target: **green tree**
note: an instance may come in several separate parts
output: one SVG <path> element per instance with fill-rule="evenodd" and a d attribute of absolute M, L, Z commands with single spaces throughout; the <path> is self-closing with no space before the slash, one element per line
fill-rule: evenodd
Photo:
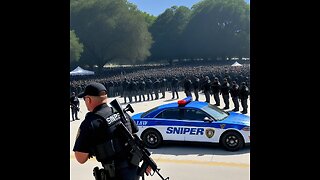
<path fill-rule="evenodd" d="M 82 52 L 83 52 L 83 44 L 80 42 L 78 37 L 77 37 L 75 32 L 73 31 L 75 30 L 70 30 L 70 63 L 73 63 L 79 60 Z"/>
<path fill-rule="evenodd" d="M 151 60 L 158 60 L 165 59 L 170 60 L 184 56 L 184 54 L 181 50 L 182 45 L 181 40 L 181 34 L 189 20 L 189 17 L 191 13 L 190 9 L 184 6 L 176 7 L 178 6 L 173 6 L 173 7 L 166 9 L 164 13 L 160 14 L 150 28 L 150 31 L 152 35 L 154 40 L 154 44 L 152 46 L 151 50 L 152 55 Z"/>
<path fill-rule="evenodd" d="M 218 57 L 224 57 L 245 56 L 249 57 L 250 37 L 249 25 L 250 23 L 249 5 L 243 0 L 205 0 L 195 4 L 192 8 L 192 14 L 188 26 L 185 28 L 184 37 L 186 47 L 185 52 L 188 52 L 190 57 L 198 57 L 215 59 Z"/>
<path fill-rule="evenodd" d="M 146 22 L 148 26 L 149 27 L 153 24 L 157 17 L 149 14 L 145 12 L 141 12 L 143 16 L 144 17 Z"/>
<path fill-rule="evenodd" d="M 124 0 L 79 0 L 77 1 L 72 1 L 70 6 L 71 16 L 71 28 L 76 30 L 77 34 L 84 45 L 84 54 L 80 60 L 82 64 L 85 64 L 91 66 L 96 65 L 101 68 L 108 62 L 127 63 L 143 62 L 150 54 L 149 50 L 151 46 L 152 40 L 151 34 L 148 31 L 147 24 L 141 12 L 137 10 L 136 6 Z"/>

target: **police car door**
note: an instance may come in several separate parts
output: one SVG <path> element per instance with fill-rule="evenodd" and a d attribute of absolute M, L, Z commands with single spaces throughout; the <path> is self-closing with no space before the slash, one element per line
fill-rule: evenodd
<path fill-rule="evenodd" d="M 164 140 L 183 141 L 184 141 L 184 132 L 183 130 L 185 122 L 180 119 L 182 119 L 182 115 L 180 110 L 176 108 L 170 108 L 163 111 L 156 116 L 157 119 L 159 124 L 157 129 L 161 132 L 162 135 Z"/>
<path fill-rule="evenodd" d="M 185 128 L 189 128 L 184 130 L 185 132 L 185 141 L 208 142 L 212 142 L 214 134 L 214 130 L 212 120 L 211 122 L 207 119 L 211 116 L 209 116 L 203 111 L 199 109 L 187 108 L 185 108 L 184 110 L 183 117 L 184 121 L 185 119 Z"/>

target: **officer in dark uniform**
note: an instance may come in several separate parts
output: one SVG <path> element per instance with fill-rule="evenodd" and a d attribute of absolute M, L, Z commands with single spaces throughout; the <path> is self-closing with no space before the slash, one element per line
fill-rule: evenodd
<path fill-rule="evenodd" d="M 211 87 L 214 98 L 214 99 L 216 103 L 215 105 L 220 106 L 220 99 L 219 94 L 221 89 L 221 85 L 219 81 L 218 77 L 215 77 L 212 83 Z"/>
<path fill-rule="evenodd" d="M 210 103 L 210 96 L 211 86 L 211 82 L 208 76 L 205 76 L 203 82 L 202 87 L 201 85 L 201 89 L 202 89 L 205 96 L 206 101 L 204 102 Z"/>
<path fill-rule="evenodd" d="M 93 82 L 86 86 L 84 91 L 77 96 L 84 99 L 87 108 L 89 112 L 87 113 L 85 118 L 79 127 L 75 143 L 73 149 L 77 161 L 82 164 L 84 163 L 93 156 L 103 165 L 107 179 L 114 180 L 137 180 L 141 177 L 137 175 L 138 171 L 139 165 L 131 163 L 131 148 L 129 148 L 127 141 L 121 133 L 117 131 L 115 124 L 120 119 L 131 133 L 135 133 L 138 131 L 138 127 L 132 119 L 127 113 L 125 114 L 128 120 L 122 120 L 116 111 L 107 105 L 107 91 L 104 85 L 100 83 Z M 146 171 L 147 175 L 151 172 L 149 167 Z"/>
<path fill-rule="evenodd" d="M 79 120 L 78 116 L 78 112 L 80 109 L 80 102 L 78 98 L 75 94 L 75 92 L 72 92 L 70 99 L 70 105 L 72 116 L 72 121 L 76 120 L 74 119 Z"/>
<path fill-rule="evenodd" d="M 145 101 L 145 95 L 144 97 L 145 93 L 146 84 L 143 78 L 140 78 L 140 81 L 138 81 L 138 92 L 139 102 L 141 102 L 143 98 L 143 101 Z"/>
<path fill-rule="evenodd" d="M 135 102 L 138 102 L 137 95 L 138 97 L 138 89 L 139 91 L 138 82 L 133 78 L 132 77 L 131 83 L 130 83 L 132 87 L 132 95 L 134 98 Z"/>
<path fill-rule="evenodd" d="M 186 97 L 191 97 L 192 99 L 192 93 L 191 95 L 192 87 L 192 82 L 190 78 L 188 77 L 186 77 L 184 81 L 183 87 L 184 85 L 184 91 L 186 95 Z"/>
<path fill-rule="evenodd" d="M 179 79 L 178 81 L 177 77 L 174 76 L 172 79 L 171 84 L 172 95 L 172 99 L 175 99 L 175 94 L 178 100 L 179 98 L 178 91 Z"/>
<path fill-rule="evenodd" d="M 148 100 L 153 100 L 153 89 L 152 85 L 153 83 L 151 79 L 149 77 L 146 81 L 146 88 L 147 100 L 150 101 Z"/>
<path fill-rule="evenodd" d="M 110 97 L 115 97 L 115 82 L 112 80 L 111 80 L 107 82 L 108 91 L 109 93 L 108 92 L 109 96 Z"/>
<path fill-rule="evenodd" d="M 131 99 L 129 97 L 129 93 L 128 89 L 129 85 L 129 80 L 128 82 L 127 78 L 124 78 L 124 81 L 122 83 L 122 87 L 123 91 L 122 95 L 124 99 L 124 103 L 127 103 L 127 100 L 126 100 L 128 96 L 128 99 Z"/>
<path fill-rule="evenodd" d="M 127 87 L 128 93 L 129 102 L 132 103 L 134 94 L 134 89 L 135 87 L 134 86 L 133 79 L 131 79 L 127 82 L 129 82 L 128 85 L 128 89 Z"/>
<path fill-rule="evenodd" d="M 232 81 L 232 85 L 230 90 L 230 94 L 232 98 L 232 100 L 234 104 L 234 108 L 235 109 L 231 110 L 236 112 L 239 111 L 239 85 L 235 82 L 237 81 Z"/>
<path fill-rule="evenodd" d="M 229 109 L 229 101 L 230 95 L 229 97 L 230 90 L 230 86 L 226 77 L 225 79 L 224 77 L 223 82 L 221 85 L 221 87 L 220 92 L 223 98 L 224 104 L 225 102 L 225 107 L 222 109 Z"/>
<path fill-rule="evenodd" d="M 243 109 L 241 112 L 243 114 L 247 114 L 248 103 L 247 101 L 250 93 L 249 89 L 246 84 L 246 82 L 242 82 L 240 87 L 239 90 L 239 97 L 241 104 L 241 105 Z"/>
<path fill-rule="evenodd" d="M 155 100 L 159 99 L 159 94 L 160 86 L 160 82 L 158 78 L 157 77 L 153 83 L 154 92 L 155 96 Z"/>
<path fill-rule="evenodd" d="M 165 98 L 165 94 L 167 87 L 167 80 L 164 76 L 160 81 L 160 91 L 162 95 L 163 96 L 159 99 L 161 99 Z"/>
<path fill-rule="evenodd" d="M 193 83 L 191 84 L 193 84 L 193 88 L 195 96 L 195 101 L 199 101 L 199 95 L 200 83 L 200 79 L 196 76 L 195 75 Z"/>

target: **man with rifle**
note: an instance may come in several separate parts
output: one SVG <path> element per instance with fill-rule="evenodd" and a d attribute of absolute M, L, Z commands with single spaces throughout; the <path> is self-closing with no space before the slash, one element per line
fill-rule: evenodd
<path fill-rule="evenodd" d="M 141 175 L 139 164 L 140 160 L 136 160 L 132 152 L 132 148 L 128 141 L 127 136 L 121 133 L 119 126 L 120 122 L 127 129 L 130 135 L 138 132 L 138 127 L 129 115 L 126 113 L 121 114 L 117 113 L 115 109 L 107 105 L 107 91 L 105 86 L 100 83 L 93 82 L 86 86 L 84 91 L 77 96 L 84 99 L 88 112 L 85 118 L 81 123 L 77 135 L 73 150 L 77 161 L 82 164 L 95 155 L 96 160 L 102 164 L 103 168 L 99 170 L 98 166 L 93 169 L 96 180 L 138 180 Z M 148 165 L 141 174 L 145 173 L 148 175 L 151 173 L 152 167 Z"/>

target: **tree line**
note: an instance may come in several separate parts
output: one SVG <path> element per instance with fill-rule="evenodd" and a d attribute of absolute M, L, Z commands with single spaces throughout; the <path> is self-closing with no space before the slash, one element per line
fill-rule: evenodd
<path fill-rule="evenodd" d="M 73 68 L 78 65 L 87 66 L 91 67 L 96 66 L 101 68 L 108 63 L 129 64 L 169 62 L 179 59 L 192 59 L 215 60 L 220 59 L 250 57 L 250 5 L 243 0 L 203 0 L 189 8 L 184 6 L 173 6 L 167 9 L 158 16 L 154 16 L 139 10 L 136 5 L 130 3 L 126 0 L 71 0 L 70 9 L 70 67 Z"/>

